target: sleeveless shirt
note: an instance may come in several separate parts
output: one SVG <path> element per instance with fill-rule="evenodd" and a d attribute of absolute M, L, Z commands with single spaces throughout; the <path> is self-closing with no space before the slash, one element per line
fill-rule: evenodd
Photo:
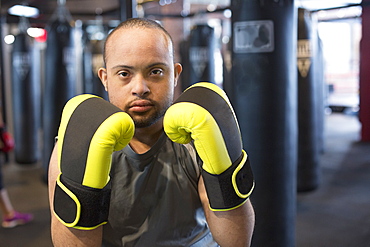
<path fill-rule="evenodd" d="M 137 154 L 128 145 L 120 151 L 114 152 L 112 159 L 111 177 L 110 181 L 111 187 L 111 198 L 108 223 L 103 228 L 103 247 L 120 246 L 126 247 L 137 246 L 144 247 L 169 246 L 176 247 L 184 246 L 199 247 L 218 246 L 213 239 L 207 224 L 198 193 L 199 166 L 201 161 L 196 156 L 194 148 L 190 145 L 185 145 L 174 143 L 163 133 L 154 146 L 147 152 L 143 154 Z"/>

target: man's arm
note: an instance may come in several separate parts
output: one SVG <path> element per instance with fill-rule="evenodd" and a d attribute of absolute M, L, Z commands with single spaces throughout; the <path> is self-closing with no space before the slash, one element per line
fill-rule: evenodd
<path fill-rule="evenodd" d="M 254 179 L 248 155 L 243 148 L 242 139 L 235 113 L 225 92 L 215 84 L 204 82 L 194 84 L 184 91 L 174 103 L 166 112 L 164 118 L 164 130 L 172 141 L 183 144 L 188 143 L 193 140 L 196 151 L 202 162 L 202 177 L 199 182 L 198 189 L 210 228 L 215 239 L 221 246 L 249 246 L 254 226 L 254 213 L 249 198 L 254 188 Z"/>
<path fill-rule="evenodd" d="M 53 204 L 54 192 L 56 180 L 60 172 L 58 167 L 57 148 L 57 143 L 55 146 L 50 160 L 49 169 L 48 181 L 49 185 L 49 196 L 51 216 L 51 234 L 53 243 L 55 247 L 64 247 L 68 246 L 85 247 L 83 246 L 90 247 L 101 246 L 102 238 L 102 225 L 93 230 L 80 230 L 72 228 L 69 228 L 62 224 L 56 217 L 53 212 Z"/>
<path fill-rule="evenodd" d="M 214 239 L 222 247 L 243 247 L 250 246 L 255 222 L 255 216 L 253 208 L 249 199 L 241 206 L 235 209 L 227 211 L 212 211 L 209 206 L 208 196 L 205 189 L 204 182 L 202 177 L 200 177 L 198 188 L 199 195 L 204 209 L 207 221 Z"/>

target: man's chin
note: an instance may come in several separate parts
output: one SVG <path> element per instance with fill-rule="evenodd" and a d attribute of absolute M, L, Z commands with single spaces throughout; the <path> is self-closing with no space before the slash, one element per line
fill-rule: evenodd
<path fill-rule="evenodd" d="M 164 112 L 159 112 L 157 111 L 153 113 L 141 114 L 131 114 L 129 111 L 128 114 L 130 115 L 134 122 L 135 126 L 135 128 L 144 128 L 149 127 L 156 123 L 161 119 L 163 118 L 164 114 Z"/>
<path fill-rule="evenodd" d="M 156 123 L 159 119 L 160 118 L 153 118 L 149 119 L 134 119 L 135 128 L 144 128 L 149 127 Z"/>
<path fill-rule="evenodd" d="M 134 122 L 135 124 L 135 128 L 139 129 L 142 128 L 150 127 L 153 123 L 139 122 Z"/>

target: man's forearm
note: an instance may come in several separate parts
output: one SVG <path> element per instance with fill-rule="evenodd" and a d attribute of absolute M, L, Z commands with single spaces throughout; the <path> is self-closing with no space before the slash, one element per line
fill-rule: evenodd
<path fill-rule="evenodd" d="M 57 151 L 57 144 L 54 149 L 50 160 L 49 169 L 49 197 L 51 217 L 51 235 L 54 247 L 66 247 L 70 246 L 79 247 L 95 247 L 101 246 L 102 238 L 102 226 L 99 227 L 93 230 L 79 230 L 72 228 L 68 228 L 59 221 L 56 217 L 53 212 L 53 200 L 54 196 L 55 182 L 57 177 L 60 172 L 58 166 Z"/>
<path fill-rule="evenodd" d="M 53 245 L 56 247 L 64 247 L 68 246 L 81 247 L 101 247 L 102 241 L 102 228 L 101 226 L 93 230 L 80 230 L 72 228 L 67 228 L 62 224 L 53 216 L 52 221 L 51 233 Z"/>
<path fill-rule="evenodd" d="M 201 176 L 198 185 L 198 191 L 206 216 L 206 218 L 214 239 L 222 247 L 241 247 L 250 246 L 255 222 L 255 216 L 253 208 L 249 198 L 245 203 L 239 207 L 235 209 L 226 211 L 213 211 L 210 209 L 207 195 L 202 177 Z"/>
<path fill-rule="evenodd" d="M 249 199 L 245 204 L 238 208 L 228 211 L 220 211 L 216 212 L 210 211 L 207 212 L 207 220 L 209 224 L 212 234 L 214 238 L 219 245 L 223 247 L 241 247 L 250 246 L 255 222 L 255 218 L 254 211 Z"/>

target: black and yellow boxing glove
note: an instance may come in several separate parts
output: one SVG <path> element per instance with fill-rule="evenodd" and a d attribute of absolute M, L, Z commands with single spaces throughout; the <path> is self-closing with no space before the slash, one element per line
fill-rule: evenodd
<path fill-rule="evenodd" d="M 110 103 L 99 97 L 87 94 L 83 94 L 75 97 L 68 101 L 63 110 L 62 117 L 58 132 L 58 162 L 60 173 L 57 179 L 54 196 L 54 212 L 57 218 L 66 226 L 85 230 L 93 229 L 101 225 L 106 223 L 108 216 L 110 193 L 109 174 L 111 166 L 111 157 L 113 152 L 121 149 L 126 146 L 133 136 L 134 132 L 134 125 L 133 121 L 129 115 Z"/>
<path fill-rule="evenodd" d="M 254 187 L 254 180 L 247 153 L 243 149 L 240 131 L 234 111 L 225 92 L 215 84 L 201 82 L 193 85 L 186 89 L 174 103 L 166 112 L 164 118 L 164 129 L 169 138 L 175 142 L 183 144 L 188 143 L 193 139 L 196 151 L 203 162 L 202 170 L 202 174 L 210 204 L 210 208 L 214 211 L 224 211 L 233 209 L 239 207 L 245 202 L 252 192 Z"/>

